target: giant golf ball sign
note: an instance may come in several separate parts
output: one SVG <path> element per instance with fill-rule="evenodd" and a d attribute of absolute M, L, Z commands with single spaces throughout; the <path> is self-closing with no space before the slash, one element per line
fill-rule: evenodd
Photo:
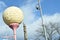
<path fill-rule="evenodd" d="M 12 23 L 19 23 L 20 24 L 22 22 L 23 18 L 23 13 L 21 9 L 17 7 L 13 6 L 10 6 L 12 7 L 8 7 L 4 12 L 3 17 L 4 22 L 8 25 Z"/>

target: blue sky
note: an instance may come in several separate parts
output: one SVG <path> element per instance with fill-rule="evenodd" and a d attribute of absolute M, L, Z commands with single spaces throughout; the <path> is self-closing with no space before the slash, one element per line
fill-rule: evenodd
<path fill-rule="evenodd" d="M 43 14 L 46 14 L 46 15 L 51 15 L 57 12 L 60 12 L 60 9 L 59 8 L 60 8 L 59 2 L 60 3 L 60 0 L 42 0 L 41 5 L 42 5 L 42 9 L 43 9 Z M 19 7 L 24 5 L 26 5 L 28 0 L 0 0 L 0 1 L 3 1 L 7 5 L 8 8 L 9 6 L 17 6 Z M 30 4 L 35 3 L 37 2 L 37 0 L 34 0 L 30 2 Z M 39 13 L 37 13 L 37 16 L 40 16 Z M 34 6 L 35 6 L 35 5 Z M 38 11 L 37 11 L 38 12 Z"/>
<path fill-rule="evenodd" d="M 2 16 L 3 12 L 7 7 L 10 7 L 10 6 L 16 6 L 22 9 L 24 13 L 23 14 L 24 14 L 24 21 L 23 22 L 25 22 L 26 25 L 27 25 L 28 36 L 30 40 L 33 40 L 31 36 L 33 36 L 33 34 L 34 34 L 35 30 L 40 26 L 38 24 L 42 24 L 40 22 L 41 20 L 39 11 L 37 11 L 35 7 L 36 7 L 36 4 L 37 4 L 37 0 L 0 0 L 0 15 L 1 16 L 0 19 L 1 19 L 0 21 L 0 30 L 1 30 L 0 32 L 1 32 L 0 34 L 0 36 L 1 34 L 4 35 L 4 32 L 5 34 L 7 33 L 7 34 L 10 32 L 10 34 L 9 35 L 12 35 L 12 33 L 11 32 L 12 30 L 3 22 Z M 45 24 L 48 23 L 50 21 L 54 23 L 54 22 L 60 22 L 60 0 L 41 0 L 41 6 L 42 6 L 43 16 L 44 16 L 43 18 L 45 19 L 44 22 Z M 20 36 L 17 37 L 21 39 L 22 38 L 23 39 L 23 28 L 21 23 L 21 26 L 18 28 L 18 30 L 17 30 L 17 35 L 19 34 Z M 6 28 L 7 28 L 7 30 L 9 30 L 9 31 L 6 31 Z M 4 31 L 2 29 L 4 29 Z M 3 31 L 3 32 L 1 32 L 1 31 Z M 4 27 L 4 26 L 6 26 Z M 5 33 L 5 32 L 7 32 Z M 2 33 L 3 33 L 3 34 Z M 20 33 L 20 34 L 19 33 Z M 29 35 L 30 34 L 30 35 Z"/>
<path fill-rule="evenodd" d="M 41 2 L 44 14 L 52 14 L 56 12 L 60 12 L 60 8 L 59 10 L 60 7 L 59 3 L 60 5 L 60 0 L 42 0 L 42 2 Z M 18 7 L 22 6 L 26 4 L 28 0 L 0 0 L 3 1 L 8 7 L 11 6 L 18 6 Z M 35 1 L 31 2 L 34 3 L 34 2 Z M 36 1 L 38 0 L 34 0 Z"/>
<path fill-rule="evenodd" d="M 60 8 L 59 10 L 60 6 L 59 3 L 60 5 L 60 0 L 45 0 L 42 2 L 42 6 L 44 11 L 44 13 L 50 14 L 48 15 L 58 12 L 60 12 Z"/>
<path fill-rule="evenodd" d="M 4 2 L 6 2 L 4 3 L 8 6 L 14 6 L 12 5 L 17 6 L 24 5 L 27 1 L 28 0 L 0 0 Z"/>

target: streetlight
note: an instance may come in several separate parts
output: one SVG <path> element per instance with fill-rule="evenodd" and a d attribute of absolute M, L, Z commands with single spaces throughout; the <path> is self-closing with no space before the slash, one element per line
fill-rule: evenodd
<path fill-rule="evenodd" d="M 4 12 L 3 17 L 4 22 L 13 30 L 14 36 L 14 40 L 16 40 L 16 30 L 19 26 L 19 25 L 23 20 L 23 13 L 21 9 L 17 7 L 13 6 L 10 6 L 12 7 L 8 7 Z"/>
<path fill-rule="evenodd" d="M 38 5 L 37 3 L 36 9 L 40 11 L 41 21 L 42 19 L 42 25 L 45 38 L 45 40 L 49 40 L 47 38 L 46 28 L 43 22 L 43 17 L 42 13 L 43 15 L 41 6 L 40 1 L 41 0 L 38 0 Z"/>

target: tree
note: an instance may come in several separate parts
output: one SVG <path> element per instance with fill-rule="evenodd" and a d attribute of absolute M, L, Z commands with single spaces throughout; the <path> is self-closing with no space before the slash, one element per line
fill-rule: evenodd
<path fill-rule="evenodd" d="M 52 37 L 53 35 L 58 33 L 59 35 L 60 33 L 60 23 L 55 23 L 49 22 L 49 23 L 44 25 L 47 31 L 46 33 L 48 34 L 45 36 L 48 36 L 48 40 L 52 40 L 53 38 Z M 41 36 L 45 38 L 44 33 L 44 32 L 41 26 L 40 27 L 40 28 L 35 31 L 39 34 L 36 34 L 37 38 L 35 39 L 39 39 L 40 36 L 41 38 Z"/>

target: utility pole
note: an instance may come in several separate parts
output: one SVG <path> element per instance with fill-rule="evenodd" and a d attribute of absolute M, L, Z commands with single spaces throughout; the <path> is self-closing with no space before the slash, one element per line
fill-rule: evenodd
<path fill-rule="evenodd" d="M 41 0 L 38 0 L 38 5 L 37 3 L 36 9 L 40 11 L 41 21 L 42 19 L 42 25 L 45 38 L 45 40 L 49 40 L 47 38 L 47 36 L 46 28 L 43 22 L 43 17 L 42 13 L 43 15 L 41 6 L 40 1 Z"/>
<path fill-rule="evenodd" d="M 27 33 L 26 26 L 23 22 L 24 34 L 24 40 L 28 40 Z"/>

